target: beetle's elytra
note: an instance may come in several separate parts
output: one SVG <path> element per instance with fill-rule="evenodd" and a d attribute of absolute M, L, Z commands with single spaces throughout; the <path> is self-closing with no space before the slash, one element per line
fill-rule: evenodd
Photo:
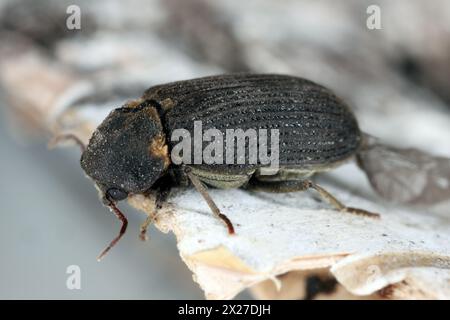
<path fill-rule="evenodd" d="M 170 83 L 149 88 L 142 97 L 112 111 L 94 133 L 81 157 L 81 166 L 89 177 L 93 179 L 103 195 L 104 203 L 109 206 L 124 223 L 120 234 L 103 253 L 109 250 L 125 231 L 127 221 L 114 204 L 133 194 L 145 194 L 151 191 L 156 192 L 159 205 L 165 200 L 171 187 L 192 185 L 202 194 L 212 211 L 227 224 L 230 233 L 234 233 L 233 226 L 226 216 L 222 214 L 208 194 L 205 184 L 219 188 L 235 188 L 239 187 L 274 192 L 284 192 L 304 190 L 314 188 L 331 204 L 340 210 L 369 215 L 376 215 L 360 209 L 347 208 L 322 188 L 307 179 L 312 174 L 333 168 L 356 154 L 361 144 L 361 134 L 356 119 L 348 107 L 329 90 L 308 80 L 292 76 L 264 74 L 234 74 L 214 76 Z M 228 129 L 277 129 L 279 133 L 279 169 L 270 175 L 262 174 L 265 165 L 259 163 L 187 164 L 175 165 L 169 156 L 175 144 L 170 139 L 174 130 L 182 128 L 194 134 L 194 121 L 202 121 L 203 130 L 214 129 L 224 132 Z M 232 146 L 225 144 L 224 149 Z"/>

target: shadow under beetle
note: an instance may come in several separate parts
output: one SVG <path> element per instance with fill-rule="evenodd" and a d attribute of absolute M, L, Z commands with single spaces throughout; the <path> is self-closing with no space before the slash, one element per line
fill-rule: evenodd
<path fill-rule="evenodd" d="M 229 234 L 235 233 L 233 224 L 218 208 L 208 193 L 206 185 L 218 188 L 239 188 L 280 193 L 314 189 L 337 210 L 374 217 L 380 216 L 361 209 L 347 207 L 321 187 L 308 179 L 312 174 L 332 169 L 356 155 L 361 148 L 363 139 L 354 115 L 347 106 L 329 90 L 308 80 L 292 76 L 268 74 L 232 74 L 207 77 L 159 85 L 149 88 L 140 99 L 129 102 L 111 112 L 95 131 L 86 147 L 78 141 L 82 148 L 81 165 L 86 174 L 94 180 L 102 195 L 102 200 L 122 222 L 120 233 L 100 255 L 99 260 L 112 248 L 126 231 L 127 220 L 115 204 L 133 194 L 148 194 L 156 191 L 156 209 L 161 208 L 161 204 L 167 199 L 171 187 L 193 185 L 206 201 L 212 212 L 226 224 Z M 169 156 L 174 143 L 169 140 L 174 129 L 184 128 L 193 134 L 194 121 L 201 121 L 204 129 L 214 128 L 223 132 L 227 129 L 279 129 L 279 170 L 270 175 L 263 173 L 265 166 L 260 164 L 173 164 Z M 146 229 L 151 220 L 150 216 L 141 227 L 141 236 L 145 238 Z M 77 139 L 71 135 L 64 137 Z"/>

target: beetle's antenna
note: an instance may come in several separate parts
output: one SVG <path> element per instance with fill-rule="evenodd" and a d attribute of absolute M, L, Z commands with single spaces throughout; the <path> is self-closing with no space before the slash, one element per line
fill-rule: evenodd
<path fill-rule="evenodd" d="M 82 153 L 85 151 L 86 147 L 84 143 L 75 134 L 69 133 L 65 133 L 67 134 L 60 134 L 55 136 L 49 141 L 48 146 L 51 149 L 55 147 L 60 143 L 69 140 L 71 140 L 77 144 L 80 148 Z"/>
<path fill-rule="evenodd" d="M 127 219 L 120 210 L 119 210 L 114 202 L 110 201 L 111 202 L 107 205 L 109 208 L 122 223 L 121 229 L 120 229 L 119 233 L 102 252 L 97 258 L 97 261 L 100 261 L 108 252 L 121 238 L 126 231 L 128 223 Z"/>

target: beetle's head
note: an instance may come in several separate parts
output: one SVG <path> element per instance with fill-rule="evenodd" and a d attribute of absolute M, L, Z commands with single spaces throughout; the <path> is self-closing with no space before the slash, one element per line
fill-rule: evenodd
<path fill-rule="evenodd" d="M 123 107 L 113 110 L 95 131 L 81 157 L 81 165 L 86 174 L 93 179 L 102 193 L 104 202 L 119 201 L 125 199 L 131 194 L 141 193 L 149 189 L 165 170 L 169 164 L 168 151 L 160 119 L 156 109 L 149 103 L 140 101 L 127 104 Z"/>

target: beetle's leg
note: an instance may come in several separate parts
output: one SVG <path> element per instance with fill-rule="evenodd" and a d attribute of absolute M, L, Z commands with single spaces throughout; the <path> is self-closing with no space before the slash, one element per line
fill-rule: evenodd
<path fill-rule="evenodd" d="M 344 205 L 333 196 L 330 193 L 320 186 L 309 180 L 305 181 L 305 182 L 308 186 L 308 188 L 311 188 L 317 191 L 326 201 L 337 209 L 341 211 L 350 213 L 358 215 L 361 215 L 374 218 L 378 218 L 381 216 L 377 213 L 373 213 L 362 209 L 350 207 L 348 207 Z"/>
<path fill-rule="evenodd" d="M 248 190 L 275 193 L 282 193 L 302 191 L 307 191 L 308 187 L 304 180 L 293 180 L 271 181 L 265 181 L 255 180 L 251 179 L 246 187 L 244 187 Z"/>
<path fill-rule="evenodd" d="M 298 181 L 292 180 L 286 181 L 272 181 L 268 182 L 264 181 L 258 181 L 251 183 L 250 182 L 246 189 L 261 191 L 279 193 L 302 191 L 305 191 L 309 189 L 313 189 L 317 191 L 322 198 L 335 208 L 340 211 L 347 212 L 354 214 L 362 215 L 375 218 L 379 218 L 379 214 L 366 211 L 366 210 L 351 207 L 347 207 L 344 205 L 326 190 L 320 186 L 309 180 Z"/>
<path fill-rule="evenodd" d="M 166 201 L 170 193 L 170 184 L 168 183 L 163 183 L 158 189 L 157 191 L 155 203 L 155 212 L 152 214 L 148 214 L 146 220 L 141 224 L 140 229 L 140 236 L 139 236 L 142 241 L 146 241 L 148 238 L 146 234 L 147 234 L 147 230 L 149 225 L 153 222 L 158 210 L 162 208 L 162 204 Z"/>
<path fill-rule="evenodd" d="M 233 224 L 226 215 L 222 214 L 217 206 L 208 193 L 207 189 L 201 181 L 191 172 L 190 168 L 186 167 L 184 171 L 196 189 L 203 197 L 207 203 L 209 207 L 213 213 L 215 215 L 224 222 L 227 227 L 229 235 L 235 233 Z"/>
<path fill-rule="evenodd" d="M 74 134 L 68 133 L 64 134 L 61 134 L 57 135 L 50 140 L 47 146 L 51 149 L 55 147 L 60 143 L 64 141 L 71 140 L 75 142 L 80 148 L 82 153 L 85 151 L 86 147 L 84 143 Z"/>
<path fill-rule="evenodd" d="M 152 223 L 154 219 L 154 215 L 152 214 L 148 214 L 146 219 L 140 226 L 140 232 L 139 236 L 140 240 L 145 241 L 149 240 L 148 239 L 147 232 L 148 226 Z"/>

